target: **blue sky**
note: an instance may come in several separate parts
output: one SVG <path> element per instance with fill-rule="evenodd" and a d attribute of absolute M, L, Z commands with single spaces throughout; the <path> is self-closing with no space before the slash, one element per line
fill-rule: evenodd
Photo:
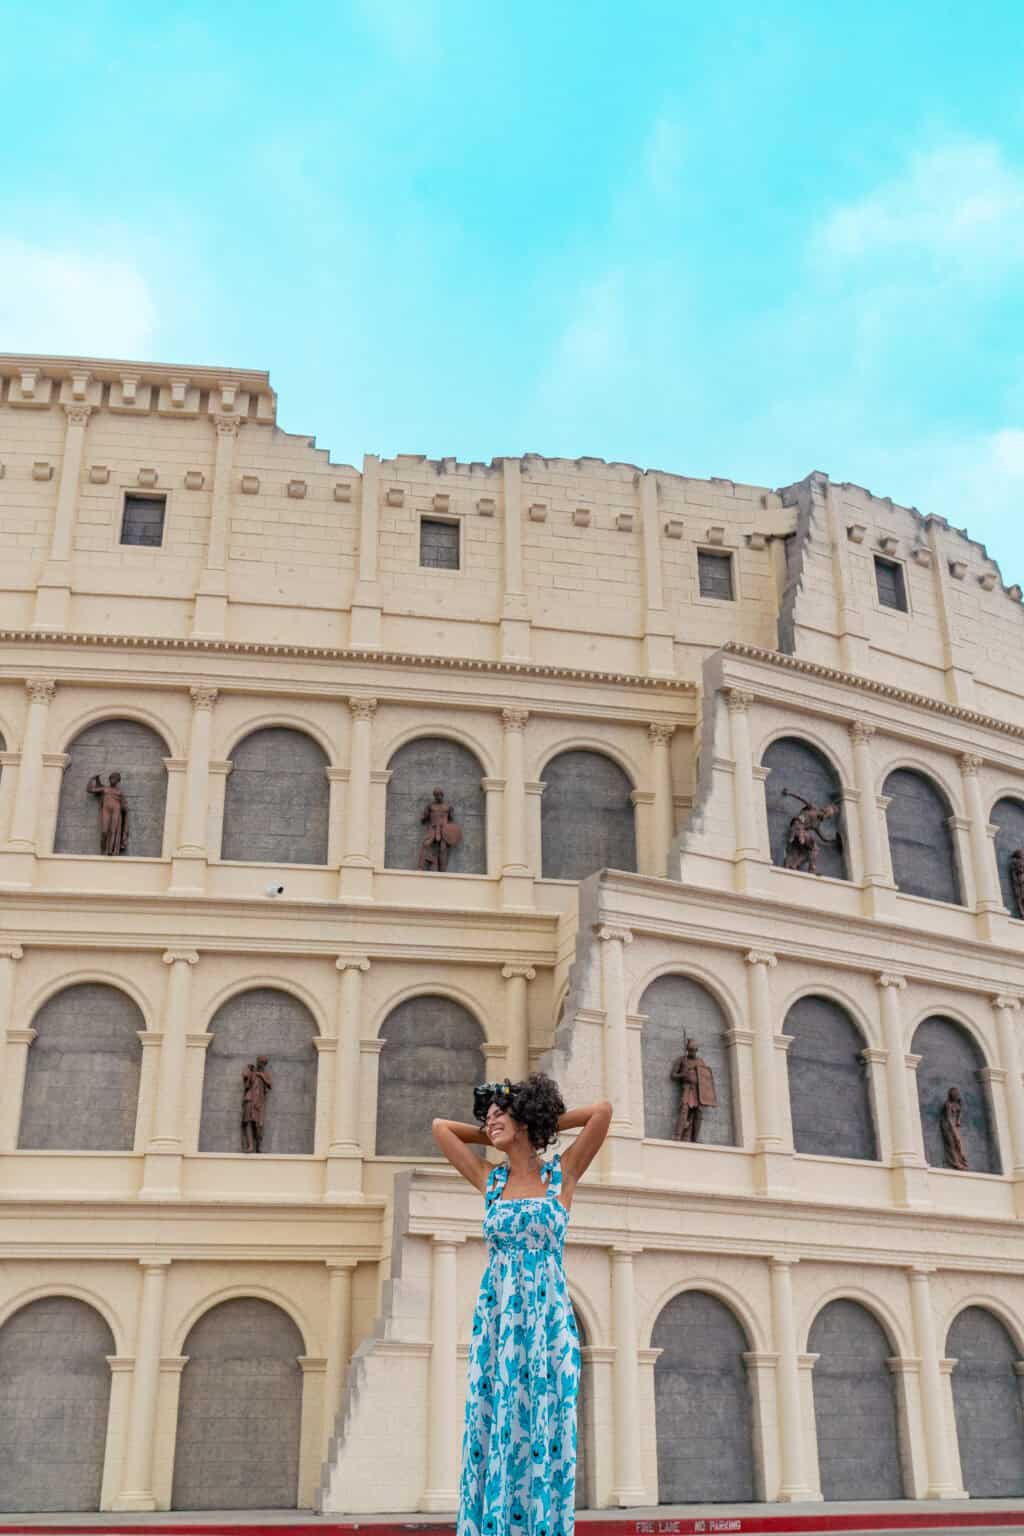
<path fill-rule="evenodd" d="M 1024 14 L 1019 0 L 723 4 L 422 0 L 281 4 L 0 3 L 5 50 L 5 145 L 0 184 L 0 349 L 84 353 L 269 368 L 286 429 L 310 433 L 340 461 L 403 451 L 476 459 L 525 452 L 604 458 L 776 485 L 818 468 L 943 516 L 987 543 L 1009 580 L 1024 578 Z"/>

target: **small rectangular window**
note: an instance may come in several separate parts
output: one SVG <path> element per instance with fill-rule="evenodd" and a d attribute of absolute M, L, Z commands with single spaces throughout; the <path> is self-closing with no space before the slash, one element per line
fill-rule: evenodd
<path fill-rule="evenodd" d="M 420 567 L 455 570 L 460 569 L 460 532 L 458 522 L 422 518 L 420 524 Z"/>
<path fill-rule="evenodd" d="M 731 554 L 722 554 L 705 551 L 698 551 L 699 592 L 701 596 L 730 601 L 734 601 L 732 558 Z"/>
<path fill-rule="evenodd" d="M 125 493 L 120 542 L 125 545 L 159 547 L 162 542 L 167 497 L 161 495 L 151 496 Z"/>
<path fill-rule="evenodd" d="M 879 604 L 903 612 L 908 610 L 904 573 L 902 564 L 876 556 L 874 561 Z"/>

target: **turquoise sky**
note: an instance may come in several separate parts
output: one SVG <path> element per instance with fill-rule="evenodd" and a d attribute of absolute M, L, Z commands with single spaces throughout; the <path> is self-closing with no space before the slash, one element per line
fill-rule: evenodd
<path fill-rule="evenodd" d="M 400 451 L 487 459 L 497 454 L 589 455 L 776 485 L 820 469 L 946 517 L 989 545 L 1008 580 L 1024 578 L 1024 20 L 1022 0 L 727 4 L 410 0 L 317 4 L 9 4 L 2 0 L 5 148 L 0 183 L 0 348 L 268 367 L 279 394 L 282 426 L 311 434 L 339 460 Z"/>

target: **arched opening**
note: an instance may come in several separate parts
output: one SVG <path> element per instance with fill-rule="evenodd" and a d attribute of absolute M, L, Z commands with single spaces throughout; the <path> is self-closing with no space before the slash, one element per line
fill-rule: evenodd
<path fill-rule="evenodd" d="M 925 1152 L 928 1164 L 938 1168 L 955 1166 L 949 1154 L 949 1132 L 943 1130 L 943 1111 L 951 1087 L 959 1089 L 961 1106 L 960 1135 L 969 1170 L 973 1172 L 1000 1173 L 1001 1162 L 993 1118 L 989 1087 L 982 1075 L 987 1063 L 970 1033 L 957 1023 L 946 1018 L 934 1016 L 923 1021 L 915 1031 L 910 1052 L 921 1057 L 916 1076 Z"/>
<path fill-rule="evenodd" d="M 431 1131 L 432 1118 L 439 1117 L 465 1121 L 471 1118 L 473 1086 L 485 1078 L 482 1029 L 476 1020 L 459 1002 L 444 996 L 425 994 L 405 1000 L 390 1012 L 379 1033 L 385 1042 L 380 1055 L 376 1139 L 376 1151 L 379 1156 L 430 1157 L 438 1155 Z"/>
<path fill-rule="evenodd" d="M 695 1290 L 677 1295 L 660 1311 L 652 1336 L 652 1346 L 662 1351 L 655 1365 L 655 1388 L 659 1504 L 750 1502 L 756 1497 L 751 1398 L 744 1356 L 750 1346 L 742 1327 L 731 1309 L 713 1295 Z"/>
<path fill-rule="evenodd" d="M 781 867 L 807 868 L 811 863 L 815 873 L 840 879 L 849 879 L 841 806 L 842 790 L 838 775 L 830 762 L 815 746 L 797 737 L 785 737 L 772 742 L 764 753 L 761 765 L 768 770 L 765 791 L 772 864 Z M 804 815 L 806 845 L 800 849 L 791 833 L 791 824 L 802 811 Z M 804 808 L 808 806 L 823 810 L 834 807 L 834 815 L 817 820 Z"/>
<path fill-rule="evenodd" d="M 637 865 L 635 823 L 631 781 L 617 763 L 599 752 L 573 749 L 560 753 L 549 762 L 544 771 L 544 790 L 541 802 L 542 876 L 553 879 L 581 880 L 605 867 L 635 872 Z"/>
<path fill-rule="evenodd" d="M 1021 1393 L 1021 1379 L 1016 1370 L 1019 1352 L 1003 1322 L 986 1308 L 975 1306 L 960 1312 L 948 1333 L 946 1356 L 957 1361 L 952 1377 L 953 1399 L 963 1485 L 972 1497 L 1003 1498 L 1024 1495 L 1024 1410 Z"/>
<path fill-rule="evenodd" d="M 167 788 L 167 774 L 164 759 L 170 756 L 166 742 L 150 726 L 130 719 L 109 719 L 96 722 L 82 730 L 67 747 L 68 762 L 63 773 L 54 841 L 55 854 L 97 855 L 105 852 L 99 797 L 87 788 L 98 776 L 107 784 L 111 773 L 119 773 L 126 812 L 126 841 L 122 839 L 124 856 L 159 858 L 162 854 Z"/>
<path fill-rule="evenodd" d="M 111 1381 L 108 1358 L 117 1352 L 109 1326 L 94 1308 L 75 1298 L 56 1295 L 37 1299 L 18 1310 L 0 1329 L 0 1509 L 7 1512 L 99 1511 L 107 1434 Z"/>
<path fill-rule="evenodd" d="M 484 769 L 475 755 L 464 745 L 442 737 L 420 737 L 403 745 L 393 755 L 388 765 L 391 776 L 387 788 L 385 843 L 386 868 L 414 870 L 418 867 L 420 848 L 427 830 L 422 818 L 436 786 L 441 788 L 461 831 L 461 842 L 449 851 L 448 871 L 455 873 L 485 874 L 487 865 L 485 793 L 483 787 Z"/>
<path fill-rule="evenodd" d="M 1024 850 L 1024 802 L 1009 798 L 1001 798 L 993 808 L 990 819 L 997 829 L 995 840 L 995 852 L 1002 900 L 1013 918 L 1024 918 L 1024 867 L 1021 871 L 1016 891 L 1011 870 L 1011 861 L 1018 850 Z"/>
<path fill-rule="evenodd" d="M 784 1033 L 792 1038 L 787 1057 L 790 1102 L 795 1152 L 807 1154 L 873 1160 L 879 1156 L 866 1065 L 863 1059 L 865 1040 L 844 1007 L 828 997 L 806 996 L 793 1005 L 785 1018 Z"/>
<path fill-rule="evenodd" d="M 102 983 L 78 983 L 54 995 L 37 1012 L 31 1024 L 37 1035 L 29 1047 L 18 1142 L 18 1148 L 83 1151 L 131 1151 L 134 1145 L 142 1051 L 139 1035 L 146 1023 L 136 1003 L 118 988 Z"/>
<path fill-rule="evenodd" d="M 814 1320 L 808 1343 L 808 1352 L 819 1355 L 812 1376 L 821 1488 L 825 1500 L 875 1500 L 903 1498 L 904 1490 L 895 1383 L 887 1363 L 893 1352 L 883 1329 L 868 1309 L 851 1299 L 839 1299 L 826 1305 Z"/>
<path fill-rule="evenodd" d="M 882 794 L 890 799 L 886 814 L 894 881 L 898 889 L 904 893 L 955 904 L 962 902 L 957 862 L 950 821 L 952 812 L 944 793 L 929 777 L 910 769 L 898 769 L 887 775 Z"/>
<path fill-rule="evenodd" d="M 737 1141 L 731 1055 L 727 1039 L 728 1022 L 716 998 L 698 981 L 686 975 L 666 974 L 649 984 L 641 999 L 639 1012 L 645 1017 L 641 1045 L 644 1103 L 644 1135 L 651 1138 L 675 1139 L 679 1115 L 682 1084 L 672 1076 L 673 1066 L 684 1054 L 688 1037 L 697 1041 L 699 1057 L 711 1068 L 716 1106 L 701 1110 L 697 1141 L 708 1144 L 735 1145 Z"/>
<path fill-rule="evenodd" d="M 171 1505 L 175 1510 L 295 1508 L 297 1504 L 303 1376 L 299 1360 L 305 1353 L 302 1335 L 284 1310 L 260 1298 L 239 1298 L 222 1302 L 203 1315 L 190 1330 L 181 1352 L 189 1358 L 183 1372 L 179 1399 Z"/>
<path fill-rule="evenodd" d="M 199 1152 L 241 1152 L 241 1116 L 244 1070 L 261 1055 L 267 1056 L 271 1087 L 265 1103 L 262 1153 L 310 1154 L 314 1151 L 317 1057 L 313 1041 L 318 1032 L 315 1019 L 304 1004 L 289 993 L 270 987 L 259 987 L 234 995 L 218 1009 L 209 1026 L 212 1037 L 206 1053 L 199 1144 Z"/>
<path fill-rule="evenodd" d="M 225 860 L 283 864 L 325 865 L 327 861 L 329 785 L 326 774 L 328 759 L 320 745 L 303 731 L 286 727 L 268 727 L 253 731 L 235 746 L 225 792 L 221 858 Z"/>

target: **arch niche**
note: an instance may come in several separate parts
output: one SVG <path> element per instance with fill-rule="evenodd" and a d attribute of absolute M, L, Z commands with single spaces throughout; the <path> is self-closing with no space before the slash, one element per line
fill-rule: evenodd
<path fill-rule="evenodd" d="M 0 1330 L 0 1509 L 9 1512 L 92 1511 L 99 1510 L 105 1454 L 111 1385 L 109 1357 L 117 1353 L 109 1326 L 94 1308 L 75 1298 L 56 1295 L 34 1300 L 13 1314 Z"/>
<path fill-rule="evenodd" d="M 862 1058 L 866 1042 L 849 1014 L 838 1002 L 823 996 L 806 996 L 794 1004 L 787 1014 L 782 1031 L 793 1039 L 786 1055 L 795 1152 L 807 1154 L 873 1160 L 879 1156 L 866 1065 Z"/>
<path fill-rule="evenodd" d="M 93 775 L 102 775 L 105 783 L 111 771 L 120 772 L 128 816 L 128 841 L 124 856 L 160 858 L 162 854 L 167 790 L 167 772 L 164 760 L 171 755 L 165 741 L 152 727 L 135 720 L 114 718 L 95 722 L 80 732 L 67 747 L 68 762 L 62 777 L 54 842 L 55 854 L 98 855 L 102 852 L 98 800 L 86 790 Z"/>
<path fill-rule="evenodd" d="M 818 1313 L 810 1332 L 807 1351 L 818 1354 L 812 1377 L 821 1489 L 825 1500 L 875 1500 L 904 1498 L 904 1489 L 895 1382 L 886 1362 L 894 1354 L 889 1339 L 876 1318 L 858 1302 L 843 1298 L 829 1303 Z"/>
<path fill-rule="evenodd" d="M 225 1301 L 211 1308 L 192 1326 L 181 1351 L 189 1360 L 183 1371 L 179 1398 L 171 1506 L 175 1509 L 295 1508 L 297 1504 L 302 1400 L 301 1357 L 305 1354 L 304 1341 L 295 1323 L 281 1308 L 265 1300 L 247 1297 Z"/>
<path fill-rule="evenodd" d="M 318 1032 L 314 1017 L 303 1003 L 286 991 L 262 986 L 234 995 L 217 1010 L 208 1028 L 213 1036 L 206 1053 L 199 1141 L 199 1152 L 241 1152 L 240 1119 L 243 1070 L 261 1054 L 268 1055 L 272 1086 L 267 1102 L 262 1152 L 282 1154 L 311 1154 L 314 1150 L 317 1073 L 317 1056 L 313 1041 Z"/>
<path fill-rule="evenodd" d="M 134 1146 L 142 1052 L 139 1034 L 145 1030 L 145 1021 L 137 1004 L 125 993 L 106 983 L 89 982 L 72 985 L 53 995 L 37 1012 L 31 1024 L 37 1035 L 29 1048 L 18 1141 L 19 1148 L 82 1151 L 131 1151 Z"/>
<path fill-rule="evenodd" d="M 768 770 L 765 789 L 771 858 L 774 865 L 785 867 L 787 838 L 790 821 L 801 809 L 801 800 L 820 807 L 834 805 L 840 808 L 836 817 L 823 825 L 821 838 L 816 839 L 816 873 L 840 879 L 849 879 L 841 807 L 842 789 L 837 772 L 825 755 L 809 742 L 797 737 L 783 737 L 772 742 L 763 755 L 762 766 Z M 784 795 L 786 789 L 800 799 Z"/>
<path fill-rule="evenodd" d="M 380 1054 L 376 1136 L 377 1156 L 430 1157 L 438 1155 L 431 1131 L 431 1120 L 436 1116 L 466 1121 L 471 1114 L 473 1086 L 485 1079 L 484 1038 L 480 1024 L 459 1002 L 446 996 L 426 994 L 404 1000 L 389 1013 L 379 1032 L 385 1043 Z"/>
<path fill-rule="evenodd" d="M 635 872 L 637 861 L 634 809 L 631 797 L 634 786 L 622 768 L 612 758 L 593 750 L 571 749 L 554 756 L 544 769 L 544 789 L 541 806 L 542 878 L 580 880 L 605 867 Z"/>
<path fill-rule="evenodd" d="M 1004 1498 L 1024 1495 L 1024 1417 L 1022 1413 L 1021 1380 L 1015 1369 L 1020 1353 L 1003 1322 L 986 1308 L 972 1305 L 957 1315 L 947 1337 L 946 1356 L 957 1361 L 952 1377 L 953 1400 L 963 1485 L 972 1497 Z"/>
<path fill-rule="evenodd" d="M 756 1483 L 751 1396 L 744 1357 L 751 1346 L 734 1312 L 716 1296 L 694 1289 L 675 1296 L 662 1310 L 655 1324 L 651 1344 L 662 1351 L 654 1367 L 659 1504 L 747 1502 L 754 1501 Z"/>
<path fill-rule="evenodd" d="M 990 820 L 997 828 L 995 839 L 995 853 L 1002 899 L 1011 916 L 1018 918 L 1024 917 L 1014 895 L 1009 869 L 1011 856 L 1018 848 L 1024 848 L 1024 802 L 1004 797 L 993 807 Z"/>
<path fill-rule="evenodd" d="M 672 1065 L 683 1052 L 688 1035 L 697 1040 L 700 1055 L 713 1070 L 717 1107 L 704 1112 L 698 1140 L 706 1144 L 737 1145 L 737 1134 L 730 1051 L 726 1038 L 728 1022 L 717 1000 L 700 982 L 689 976 L 670 972 L 652 981 L 641 997 L 639 1011 L 645 1018 L 641 1043 L 644 1104 L 644 1136 L 671 1140 L 675 1134 L 680 1092 L 678 1083 L 671 1078 Z"/>
<path fill-rule="evenodd" d="M 942 1168 L 946 1165 L 941 1129 L 941 1112 L 950 1086 L 959 1087 L 962 1099 L 961 1130 L 970 1170 L 974 1172 L 1001 1173 L 1002 1169 L 988 1086 L 981 1075 L 987 1063 L 975 1041 L 961 1025 L 951 1019 L 934 1016 L 923 1021 L 916 1030 L 911 1045 L 911 1053 L 921 1057 L 916 1074 L 919 1105 L 926 1160 L 930 1166 Z"/>
<path fill-rule="evenodd" d="M 385 840 L 385 867 L 392 869 L 415 870 L 425 829 L 421 819 L 435 786 L 442 788 L 463 834 L 460 844 L 450 852 L 449 871 L 455 873 L 486 874 L 487 866 L 485 793 L 483 788 L 484 768 L 468 747 L 447 738 L 427 736 L 408 741 L 393 754 L 388 765 L 391 776 L 387 788 Z"/>
<path fill-rule="evenodd" d="M 883 795 L 890 798 L 886 816 L 894 880 L 900 892 L 954 904 L 961 904 L 962 900 L 956 855 L 950 821 L 952 810 L 944 793 L 930 777 L 911 769 L 899 768 L 890 773 L 883 784 Z"/>
<path fill-rule="evenodd" d="M 289 727 L 277 726 L 256 729 L 234 747 L 225 792 L 221 858 L 225 860 L 285 864 L 325 865 L 327 861 L 329 784 L 327 778 L 328 757 L 319 743 L 303 731 Z"/>

